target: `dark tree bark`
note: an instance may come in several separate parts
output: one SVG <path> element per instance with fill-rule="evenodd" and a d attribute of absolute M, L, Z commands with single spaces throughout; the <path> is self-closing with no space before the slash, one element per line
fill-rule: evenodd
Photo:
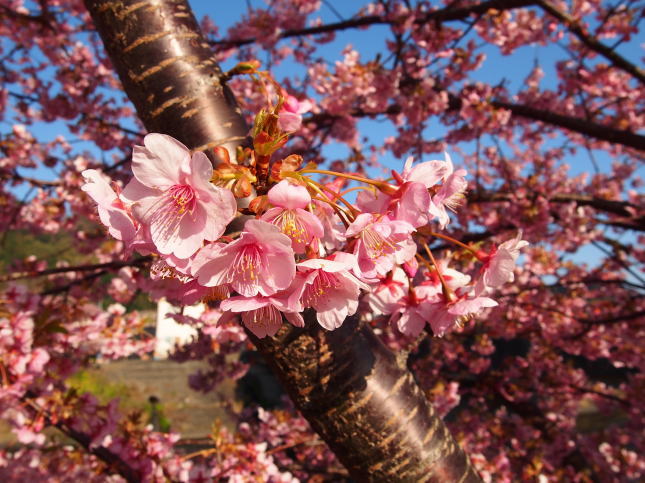
<path fill-rule="evenodd" d="M 220 81 L 222 74 L 210 46 L 205 40 L 187 2 L 170 0 L 117 1 L 99 1 L 87 0 L 85 3 L 129 98 L 135 106 L 139 116 L 148 131 L 171 134 L 193 149 L 209 152 L 208 148 L 220 145 L 232 151 L 247 137 L 247 127 L 231 91 Z"/>
<path fill-rule="evenodd" d="M 316 321 L 314 312 L 308 312 L 306 328 L 296 329 L 285 324 L 275 338 L 253 339 L 282 382 L 298 408 L 344 464 L 354 478 L 360 481 L 480 481 L 476 472 L 429 403 L 404 364 L 382 344 L 369 327 L 350 317 L 339 330 L 331 332 L 323 330 Z M 172 135 L 195 150 L 224 143 L 230 150 L 246 137 L 247 130 L 232 96 L 221 82 L 221 73 L 185 0 L 84 0 L 127 92 L 148 130 Z"/>

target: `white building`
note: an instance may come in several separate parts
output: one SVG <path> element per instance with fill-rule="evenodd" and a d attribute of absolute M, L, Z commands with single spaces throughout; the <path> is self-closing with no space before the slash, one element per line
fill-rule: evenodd
<path fill-rule="evenodd" d="M 156 331 L 156 342 L 154 354 L 154 359 L 166 359 L 176 345 L 182 345 L 190 341 L 192 338 L 197 336 L 197 332 L 194 328 L 184 324 L 180 324 L 171 318 L 165 315 L 169 313 L 178 313 L 182 311 L 181 307 L 174 306 L 168 302 L 163 298 L 158 303 L 157 308 Z M 187 306 L 183 307 L 183 314 L 197 318 L 204 312 L 205 308 L 204 304 L 199 304 L 192 306 Z"/>

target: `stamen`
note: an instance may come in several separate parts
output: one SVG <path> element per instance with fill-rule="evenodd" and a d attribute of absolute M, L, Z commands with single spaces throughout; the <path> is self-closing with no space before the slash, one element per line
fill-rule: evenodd
<path fill-rule="evenodd" d="M 305 289 L 302 299 L 304 305 L 310 307 L 315 306 L 319 300 L 325 296 L 331 289 L 335 289 L 340 286 L 340 282 L 338 278 L 335 274 L 319 270 L 317 275 L 312 284 L 308 285 Z"/>
<path fill-rule="evenodd" d="M 310 238 L 308 234 L 306 226 L 302 224 L 296 215 L 292 210 L 285 210 L 272 222 L 280 228 L 282 232 L 291 238 L 295 243 L 307 243 Z"/>
<path fill-rule="evenodd" d="M 361 231 L 361 238 L 366 248 L 368 256 L 373 260 L 377 259 L 382 256 L 395 252 L 396 245 L 391 239 L 384 237 L 370 227 L 368 227 Z"/>
<path fill-rule="evenodd" d="M 168 191 L 169 196 L 173 198 L 177 214 L 182 214 L 187 210 L 191 215 L 196 205 L 196 199 L 194 189 L 188 185 L 173 185 Z"/>
<path fill-rule="evenodd" d="M 227 281 L 230 283 L 234 281 L 239 284 L 245 286 L 256 286 L 259 277 L 258 273 L 262 264 L 262 257 L 256 245 L 246 245 L 237 252 L 231 265 L 232 269 L 228 274 Z"/>
<path fill-rule="evenodd" d="M 281 324 L 282 320 L 281 314 L 275 306 L 271 305 L 266 305 L 266 306 L 250 311 L 242 313 L 242 319 L 245 325 L 250 328 L 253 326 L 258 326 L 267 328 L 274 327 Z"/>

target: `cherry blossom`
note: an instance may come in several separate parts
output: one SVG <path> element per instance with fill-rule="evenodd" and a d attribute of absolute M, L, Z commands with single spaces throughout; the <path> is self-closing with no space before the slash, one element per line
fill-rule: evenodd
<path fill-rule="evenodd" d="M 312 200 L 306 188 L 302 186 L 294 185 L 287 180 L 283 180 L 268 191 L 268 199 L 275 207 L 268 210 L 261 219 L 279 227 L 281 231 L 291 238 L 293 250 L 297 253 L 304 253 L 307 246 L 324 236 L 324 229 L 319 219 L 313 214 L 305 209 L 309 206 Z"/>
<path fill-rule="evenodd" d="M 278 120 L 280 127 L 283 131 L 287 131 L 291 132 L 299 129 L 302 122 L 302 115 L 310 111 L 313 106 L 312 102 L 309 100 L 300 101 L 292 95 L 287 95 L 281 110 L 278 115 Z"/>
<path fill-rule="evenodd" d="M 133 212 L 141 223 L 149 227 L 152 240 L 159 252 L 165 255 L 173 254 L 180 258 L 190 257 L 200 248 L 204 240 L 214 241 L 222 235 L 226 226 L 232 220 L 237 208 L 232 192 L 214 186 L 208 182 L 212 174 L 212 166 L 205 154 L 198 152 L 191 154 L 185 146 L 168 136 L 156 134 L 150 134 L 144 138 L 144 146 L 136 146 L 133 154 L 132 167 L 135 178 L 124 188 L 123 197 L 133 203 Z"/>
<path fill-rule="evenodd" d="M 520 254 L 520 250 L 530 244 L 522 238 L 521 230 L 515 238 L 502 243 L 497 247 L 493 246 L 489 254 L 482 254 L 483 262 L 480 277 L 477 282 L 475 289 L 476 293 L 483 293 L 486 287 L 496 288 L 505 283 L 514 281 L 514 275 L 513 271 L 515 267 L 516 261 Z"/>
<path fill-rule="evenodd" d="M 196 270 L 195 274 L 200 284 L 210 287 L 228 284 L 241 295 L 249 297 L 259 294 L 264 295 L 271 295 L 282 289 L 287 288 L 292 282 L 295 275 L 295 267 L 294 254 L 291 248 L 291 240 L 276 227 L 264 221 L 258 220 L 248 220 L 244 226 L 244 230 L 237 240 L 221 248 L 215 256 Z"/>
<path fill-rule="evenodd" d="M 226 428 L 213 428 L 209 448 L 199 456 L 186 458 L 178 434 L 162 434 L 130 418 L 116 403 L 70 391 L 69 376 L 98 361 L 148 356 L 155 342 L 145 329 L 146 315 L 133 309 L 142 299 L 166 297 L 181 305 L 205 300 L 210 307 L 201 317 L 176 316 L 199 331 L 196 339 L 173 353 L 174 360 L 202 360 L 205 366 L 190 377 L 191 388 L 217 395 L 220 385 L 240 379 L 250 367 L 239 352 L 254 355 L 243 325 L 268 338 L 288 319 L 298 335 L 311 332 L 301 313 L 306 304 L 324 309 L 326 330 L 338 326 L 350 312 L 405 361 L 420 389 L 457 437 L 484 481 L 639 481 L 645 476 L 642 401 L 642 214 L 643 74 L 630 51 L 639 35 L 638 3 L 615 6 L 601 2 L 504 2 L 482 13 L 476 4 L 427 9 L 412 2 L 376 2 L 345 12 L 339 24 L 319 0 L 272 0 L 270 7 L 254 6 L 226 31 L 207 18 L 201 22 L 219 62 L 252 66 L 254 74 L 231 74 L 227 80 L 249 124 L 261 109 L 271 113 L 275 130 L 286 137 L 267 140 L 272 159 L 262 159 L 258 150 L 232 145 L 226 169 L 161 134 L 148 134 L 124 93 L 83 2 L 64 0 L 54 2 L 4 2 L 2 23 L 0 183 L 3 259 L 0 294 L 0 417 L 18 440 L 0 452 L 0 480 L 7 481 L 286 481 L 347 478 L 345 470 L 287 399 L 274 409 L 244 408 L 220 399 L 230 419 Z M 253 236 L 281 253 L 270 264 L 256 264 L 257 285 L 231 268 L 232 253 L 251 240 L 252 223 L 266 223 Z M 157 120 L 169 115 L 169 132 L 193 133 L 194 105 L 185 97 L 154 112 Z M 358 228 L 375 227 L 387 247 L 374 262 Z M 527 49 L 558 43 L 557 53 L 523 62 Z M 72 428 L 80 444 L 60 445 L 60 428 Z M 275 195 L 282 190 L 300 204 L 286 207 Z M 345 47 L 336 59 L 326 43 Z M 361 273 L 354 253 L 361 258 L 371 279 Z M 166 102 L 145 92 L 147 103 Z M 300 163 L 283 162 L 291 155 L 302 157 Z M 513 62 L 513 76 L 501 67 Z M 294 217 L 302 210 L 310 224 Z M 455 158 L 437 159 L 446 150 Z"/>
<path fill-rule="evenodd" d="M 87 182 L 82 188 L 97 204 L 100 220 L 107 227 L 109 232 L 114 238 L 127 242 L 131 241 L 135 237 L 137 230 L 137 226 L 130 211 L 120 199 L 102 175 L 96 170 L 85 170 L 82 174 Z"/>
<path fill-rule="evenodd" d="M 318 322 L 328 330 L 333 330 L 341 326 L 346 318 L 356 313 L 358 306 L 358 296 L 361 288 L 366 290 L 370 288 L 350 273 L 354 268 L 356 262 L 350 257 L 341 256 L 334 260 L 320 259 L 312 259 L 304 261 L 298 264 L 299 275 L 303 278 L 304 288 L 301 301 L 304 307 L 311 307 L 315 309 Z"/>

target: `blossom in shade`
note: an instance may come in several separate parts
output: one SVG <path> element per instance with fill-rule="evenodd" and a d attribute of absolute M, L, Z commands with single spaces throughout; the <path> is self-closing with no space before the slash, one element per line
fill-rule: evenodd
<path fill-rule="evenodd" d="M 102 223 L 107 227 L 110 234 L 115 238 L 124 242 L 128 242 L 134 239 L 137 232 L 137 227 L 130 211 L 110 186 L 108 182 L 105 178 L 99 171 L 93 169 L 89 169 L 81 172 L 86 182 L 81 188 L 84 191 L 97 203 L 99 216 Z"/>
<path fill-rule="evenodd" d="M 396 324 L 400 332 L 409 336 L 414 337 L 418 336 L 424 328 L 431 312 L 431 303 L 439 299 L 440 292 L 440 288 L 432 284 L 423 284 L 415 287 L 411 287 L 398 299 L 390 304 L 389 311 L 392 314 L 389 320 L 390 324 Z"/>
<path fill-rule="evenodd" d="M 281 291 L 271 296 L 258 295 L 251 297 L 235 296 L 221 302 L 220 307 L 223 310 L 237 313 L 241 313 L 241 318 L 245 326 L 258 338 L 275 335 L 281 326 L 283 313 L 292 324 L 298 327 L 304 327 L 304 321 L 299 313 L 302 309 L 299 299 L 303 288 L 303 284 L 294 284 L 290 289 Z"/>
<path fill-rule="evenodd" d="M 244 230 L 238 239 L 217 249 L 216 247 L 207 260 L 197 257 L 192 270 L 200 284 L 209 287 L 228 284 L 242 296 L 249 297 L 257 295 L 271 295 L 290 286 L 295 276 L 295 268 L 294 253 L 291 247 L 291 239 L 285 235 L 275 226 L 264 221 L 251 219 L 245 223 Z"/>
<path fill-rule="evenodd" d="M 497 247 L 494 246 L 488 254 L 479 254 L 479 257 L 483 264 L 475 289 L 476 293 L 483 293 L 487 287 L 495 288 L 514 280 L 514 275 L 513 271 L 515 267 L 517 258 L 519 257 L 519 250 L 530 244 L 522 238 L 522 233 L 520 230 L 517 237 L 502 243 Z"/>
<path fill-rule="evenodd" d="M 310 307 L 316 310 L 317 319 L 321 326 L 329 330 L 333 330 L 341 326 L 346 317 L 354 314 L 358 307 L 358 300 L 361 288 L 367 290 L 370 288 L 349 272 L 354 268 L 355 262 L 351 254 L 336 252 L 334 260 L 326 259 L 310 259 L 298 264 L 299 275 L 304 286 L 301 299 L 303 307 Z"/>
<path fill-rule="evenodd" d="M 397 308 L 398 301 L 407 295 L 409 284 L 408 279 L 404 270 L 397 266 L 396 268 L 383 277 L 379 277 L 378 284 L 365 297 L 370 307 L 372 315 L 385 315 L 392 314 Z"/>
<path fill-rule="evenodd" d="M 132 166 L 134 177 L 123 191 L 123 197 L 133 202 L 133 211 L 138 221 L 149 227 L 150 237 L 159 253 L 166 255 L 172 254 L 180 258 L 188 258 L 200 248 L 205 240 L 214 241 L 222 235 L 227 225 L 235 216 L 237 208 L 235 199 L 231 191 L 212 185 L 210 181 L 213 172 L 211 163 L 204 153 L 198 152 L 192 154 L 183 144 L 169 136 L 153 133 L 144 137 L 144 146 L 135 146 L 133 154 Z"/>
<path fill-rule="evenodd" d="M 499 304 L 492 299 L 475 295 L 467 292 L 465 292 L 454 300 L 447 302 L 442 295 L 439 302 L 433 303 L 427 307 L 426 314 L 434 334 L 437 336 L 443 336 L 446 331 L 450 329 L 460 320 L 468 319 L 474 316 L 484 308 L 493 307 Z"/>
<path fill-rule="evenodd" d="M 378 217 L 368 213 L 360 213 L 349 226 L 345 234 L 348 238 L 355 237 L 354 253 L 357 259 L 361 276 L 367 279 L 374 279 L 380 275 L 384 275 L 394 267 L 395 263 L 402 263 L 413 257 L 416 252 L 416 245 L 413 241 L 410 234 L 414 231 L 414 227 L 405 221 L 393 220 L 383 216 Z"/>
<path fill-rule="evenodd" d="M 288 180 L 283 180 L 268 191 L 268 199 L 275 207 L 268 210 L 261 219 L 275 225 L 291 239 L 293 248 L 296 253 L 304 253 L 306 246 L 310 244 L 315 240 L 322 238 L 325 233 L 321 222 L 315 215 L 305 209 L 312 201 L 309 193 L 304 186 L 291 184 Z"/>

